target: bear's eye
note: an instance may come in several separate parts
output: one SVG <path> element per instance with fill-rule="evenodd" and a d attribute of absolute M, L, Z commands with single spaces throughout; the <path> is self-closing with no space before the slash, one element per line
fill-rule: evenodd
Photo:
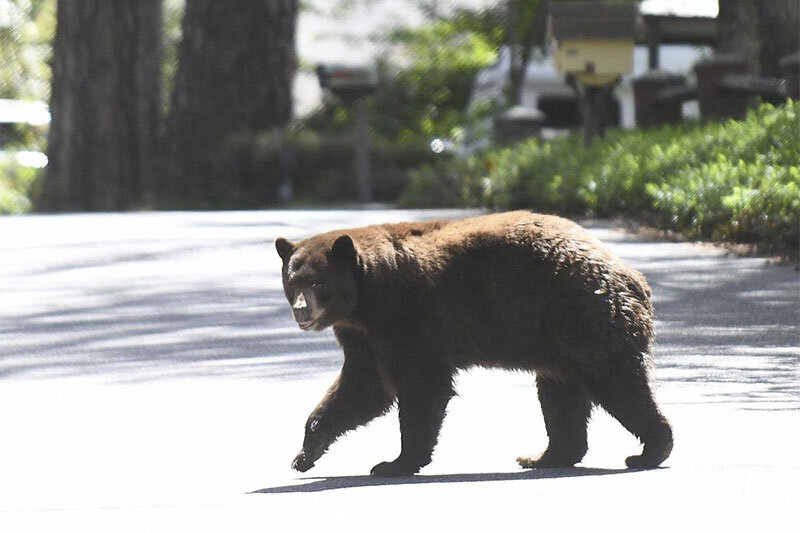
<path fill-rule="evenodd" d="M 311 287 L 318 299 L 322 301 L 327 300 L 328 296 L 328 292 L 326 288 L 325 283 L 321 281 L 316 282 L 312 283 Z"/>

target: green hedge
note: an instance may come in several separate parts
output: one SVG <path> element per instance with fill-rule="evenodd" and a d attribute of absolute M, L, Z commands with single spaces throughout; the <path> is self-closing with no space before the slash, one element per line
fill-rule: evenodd
<path fill-rule="evenodd" d="M 23 166 L 11 161 L 0 161 L 0 215 L 9 214 L 22 214 L 31 211 L 32 207 L 30 199 L 31 191 L 41 170 Z"/>
<path fill-rule="evenodd" d="M 506 208 L 524 207 L 565 214 L 624 215 L 638 217 L 663 228 L 678 231 L 690 237 L 758 244 L 764 252 L 798 256 L 800 237 L 800 102 L 789 102 L 780 108 L 765 104 L 749 112 L 745 120 L 683 125 L 652 130 L 616 131 L 585 149 L 577 136 L 546 142 L 528 140 L 509 149 L 495 150 L 456 165 L 442 165 L 417 172 L 403 200 L 406 205 L 420 205 L 419 191 L 439 187 L 439 195 L 450 199 L 466 197 L 461 204 Z"/>
<path fill-rule="evenodd" d="M 355 175 L 352 137 L 347 135 L 322 135 L 308 130 L 298 130 L 283 136 L 278 134 L 244 135 L 231 139 L 219 152 L 214 173 L 217 183 L 219 207 L 254 207 L 274 204 L 280 202 L 279 191 L 286 172 L 291 178 L 294 202 L 302 204 L 326 204 L 358 201 L 358 190 Z M 393 143 L 373 137 L 370 141 L 370 166 L 374 199 L 380 202 L 395 202 L 409 184 L 411 170 L 432 161 L 434 156 L 427 145 L 416 143 Z"/>

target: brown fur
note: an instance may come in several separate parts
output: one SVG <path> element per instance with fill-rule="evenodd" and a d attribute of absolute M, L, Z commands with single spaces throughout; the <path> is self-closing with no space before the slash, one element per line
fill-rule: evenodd
<path fill-rule="evenodd" d="M 653 328 L 653 309 L 648 285 L 641 274 L 623 264 L 582 227 L 562 218 L 523 212 L 511 212 L 461 220 L 380 225 L 321 234 L 294 244 L 280 238 L 275 242 L 283 261 L 284 288 L 291 304 L 303 290 L 320 302 L 312 329 L 333 326 L 345 356 L 342 372 L 307 422 L 303 448 L 292 466 L 302 471 L 308 470 L 338 436 L 386 412 L 396 400 L 399 407 L 402 451 L 396 460 L 375 465 L 374 475 L 402 475 L 414 473 L 430 461 L 448 401 L 454 393 L 452 379 L 456 370 L 476 366 L 534 371 L 549 440 L 548 448 L 539 458 L 519 458 L 525 468 L 573 466 L 586 452 L 586 425 L 593 402 L 603 407 L 644 443 L 643 453 L 626 460 L 629 467 L 655 467 L 668 457 L 672 446 L 672 430 L 654 402 L 648 379 Z M 294 313 L 299 322 L 309 323 L 309 314 Z"/>

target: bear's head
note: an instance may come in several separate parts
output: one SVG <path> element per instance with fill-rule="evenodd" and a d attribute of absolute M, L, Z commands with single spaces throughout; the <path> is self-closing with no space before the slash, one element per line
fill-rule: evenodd
<path fill-rule="evenodd" d="M 353 238 L 346 234 L 336 236 L 328 234 L 307 239 L 295 244 L 283 238 L 279 238 L 275 241 L 276 249 L 283 262 L 282 273 L 284 292 L 292 308 L 293 315 L 301 329 L 318 331 L 330 326 L 349 321 L 355 309 L 358 296 L 356 278 L 358 256 Z"/>

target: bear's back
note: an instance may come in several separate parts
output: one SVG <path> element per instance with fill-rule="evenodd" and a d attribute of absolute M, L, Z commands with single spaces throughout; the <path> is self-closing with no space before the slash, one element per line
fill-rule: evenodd
<path fill-rule="evenodd" d="M 579 265 L 588 262 L 598 263 L 609 262 L 617 263 L 604 245 L 580 226 L 564 218 L 522 211 L 514 211 L 464 219 L 442 220 L 413 223 L 387 224 L 356 229 L 351 232 L 367 255 L 381 260 L 392 254 L 395 259 L 409 259 L 410 267 L 428 272 L 447 267 L 460 258 L 472 262 L 472 256 L 484 254 L 507 255 L 516 260 L 521 255 Z"/>
<path fill-rule="evenodd" d="M 360 244 L 375 276 L 372 280 L 375 300 L 391 309 L 391 326 L 414 319 L 438 325 L 437 331 L 448 331 L 446 346 L 453 360 L 485 364 L 482 353 L 531 354 L 535 347 L 552 346 L 551 351 L 577 353 L 598 342 L 613 343 L 607 335 L 636 337 L 641 352 L 647 351 L 652 337 L 652 308 L 649 288 L 641 275 L 614 257 L 603 244 L 578 225 L 560 217 L 517 211 L 458 220 L 373 226 L 349 232 Z M 504 366 L 524 366 L 525 362 L 496 355 L 488 359 Z"/>

